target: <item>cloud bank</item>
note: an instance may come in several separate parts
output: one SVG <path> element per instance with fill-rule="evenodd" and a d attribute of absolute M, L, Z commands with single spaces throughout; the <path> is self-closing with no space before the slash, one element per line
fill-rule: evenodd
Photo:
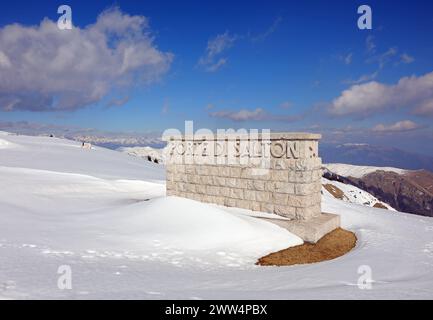
<path fill-rule="evenodd" d="M 433 116 L 433 71 L 422 76 L 417 77 L 415 76 L 401 78 L 396 85 L 388 85 L 373 81 L 363 84 L 351 86 L 350 88 L 342 92 L 340 96 L 333 100 L 329 108 L 331 114 L 342 116 L 345 115 L 357 115 L 366 116 L 374 113 L 383 112 L 395 109 L 406 108 L 412 113 L 420 115 L 426 115 Z"/>
<path fill-rule="evenodd" d="M 37 26 L 25 26 L 17 24 L 6 25 L 0 29 L 0 110 L 7 111 L 23 110 L 32 111 L 56 111 L 74 110 L 96 103 L 119 90 L 126 90 L 133 85 L 144 86 L 158 81 L 169 69 L 174 56 L 170 53 L 160 51 L 156 46 L 146 17 L 129 15 L 121 12 L 118 8 L 112 8 L 101 13 L 94 24 L 81 28 L 75 27 L 71 30 L 59 30 L 56 23 L 46 18 Z"/>

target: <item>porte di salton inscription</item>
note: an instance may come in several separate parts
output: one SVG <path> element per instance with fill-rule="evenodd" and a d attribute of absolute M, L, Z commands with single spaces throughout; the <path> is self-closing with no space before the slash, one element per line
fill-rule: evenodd
<path fill-rule="evenodd" d="M 164 137 L 168 144 L 166 157 L 167 173 L 167 194 L 220 205 L 272 213 L 294 220 L 308 220 L 321 215 L 321 159 L 318 154 L 318 142 L 321 136 L 317 134 L 301 133 L 263 133 L 254 135 L 248 134 L 184 135 Z"/>

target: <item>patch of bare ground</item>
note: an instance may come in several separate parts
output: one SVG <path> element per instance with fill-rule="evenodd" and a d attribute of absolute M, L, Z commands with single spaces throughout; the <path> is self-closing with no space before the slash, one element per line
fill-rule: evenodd
<path fill-rule="evenodd" d="M 381 203 L 377 202 L 378 203 L 375 203 L 373 207 L 375 208 L 388 209 L 386 206 Z"/>
<path fill-rule="evenodd" d="M 307 243 L 279 251 L 260 258 L 256 264 L 263 266 L 286 266 L 300 264 L 307 264 L 330 260 L 337 258 L 349 252 L 355 247 L 357 239 L 354 233 L 340 228 L 339 228 L 326 235 L 315 244 Z"/>
<path fill-rule="evenodd" d="M 337 187 L 331 184 L 324 184 L 323 187 L 332 195 L 336 198 L 342 200 L 344 199 L 344 195 L 345 196 L 343 191 Z"/>

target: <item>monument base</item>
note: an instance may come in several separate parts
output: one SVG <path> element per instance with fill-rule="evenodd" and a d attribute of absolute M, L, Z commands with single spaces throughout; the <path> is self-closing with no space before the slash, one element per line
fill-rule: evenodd
<path fill-rule="evenodd" d="M 322 214 L 307 220 L 290 220 L 274 218 L 261 218 L 277 225 L 302 238 L 305 242 L 314 243 L 318 242 L 323 236 L 336 229 L 340 227 L 340 216 L 335 214 L 326 213 L 322 213 Z"/>

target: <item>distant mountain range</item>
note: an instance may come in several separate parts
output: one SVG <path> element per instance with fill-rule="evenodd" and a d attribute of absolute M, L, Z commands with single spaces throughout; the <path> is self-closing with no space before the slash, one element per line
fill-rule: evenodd
<path fill-rule="evenodd" d="M 131 132 L 127 133 L 123 132 L 117 132 L 101 131 L 89 128 L 67 127 L 55 125 L 32 123 L 24 121 L 16 122 L 4 122 L 0 121 L 0 130 L 21 135 L 40 136 L 54 136 L 58 138 L 63 138 L 76 141 L 87 142 L 103 147 L 111 149 L 116 149 L 120 147 L 139 147 L 149 146 L 157 148 L 161 148 L 165 146 L 165 144 L 161 139 L 161 134 L 158 132 L 151 132 L 143 133 Z"/>
<path fill-rule="evenodd" d="M 321 143 L 319 153 L 324 163 L 342 163 L 366 166 L 391 167 L 414 170 L 423 169 L 433 171 L 433 157 L 425 155 L 409 152 L 396 148 L 379 146 L 375 146 L 367 144 L 333 144 Z"/>
<path fill-rule="evenodd" d="M 365 166 L 394 167 L 414 170 L 425 169 L 433 172 L 433 156 L 429 156 L 406 151 L 396 148 L 355 143 L 337 144 L 333 144 L 321 142 L 319 153 L 324 163 L 342 163 Z M 0 130 L 26 135 L 48 135 L 83 142 L 89 142 L 95 145 L 115 150 L 122 147 L 144 147 L 163 148 L 165 145 L 161 138 L 161 133 L 156 132 L 136 133 L 107 132 L 90 129 L 31 123 L 25 121 L 17 122 L 4 122 L 0 121 Z"/>

